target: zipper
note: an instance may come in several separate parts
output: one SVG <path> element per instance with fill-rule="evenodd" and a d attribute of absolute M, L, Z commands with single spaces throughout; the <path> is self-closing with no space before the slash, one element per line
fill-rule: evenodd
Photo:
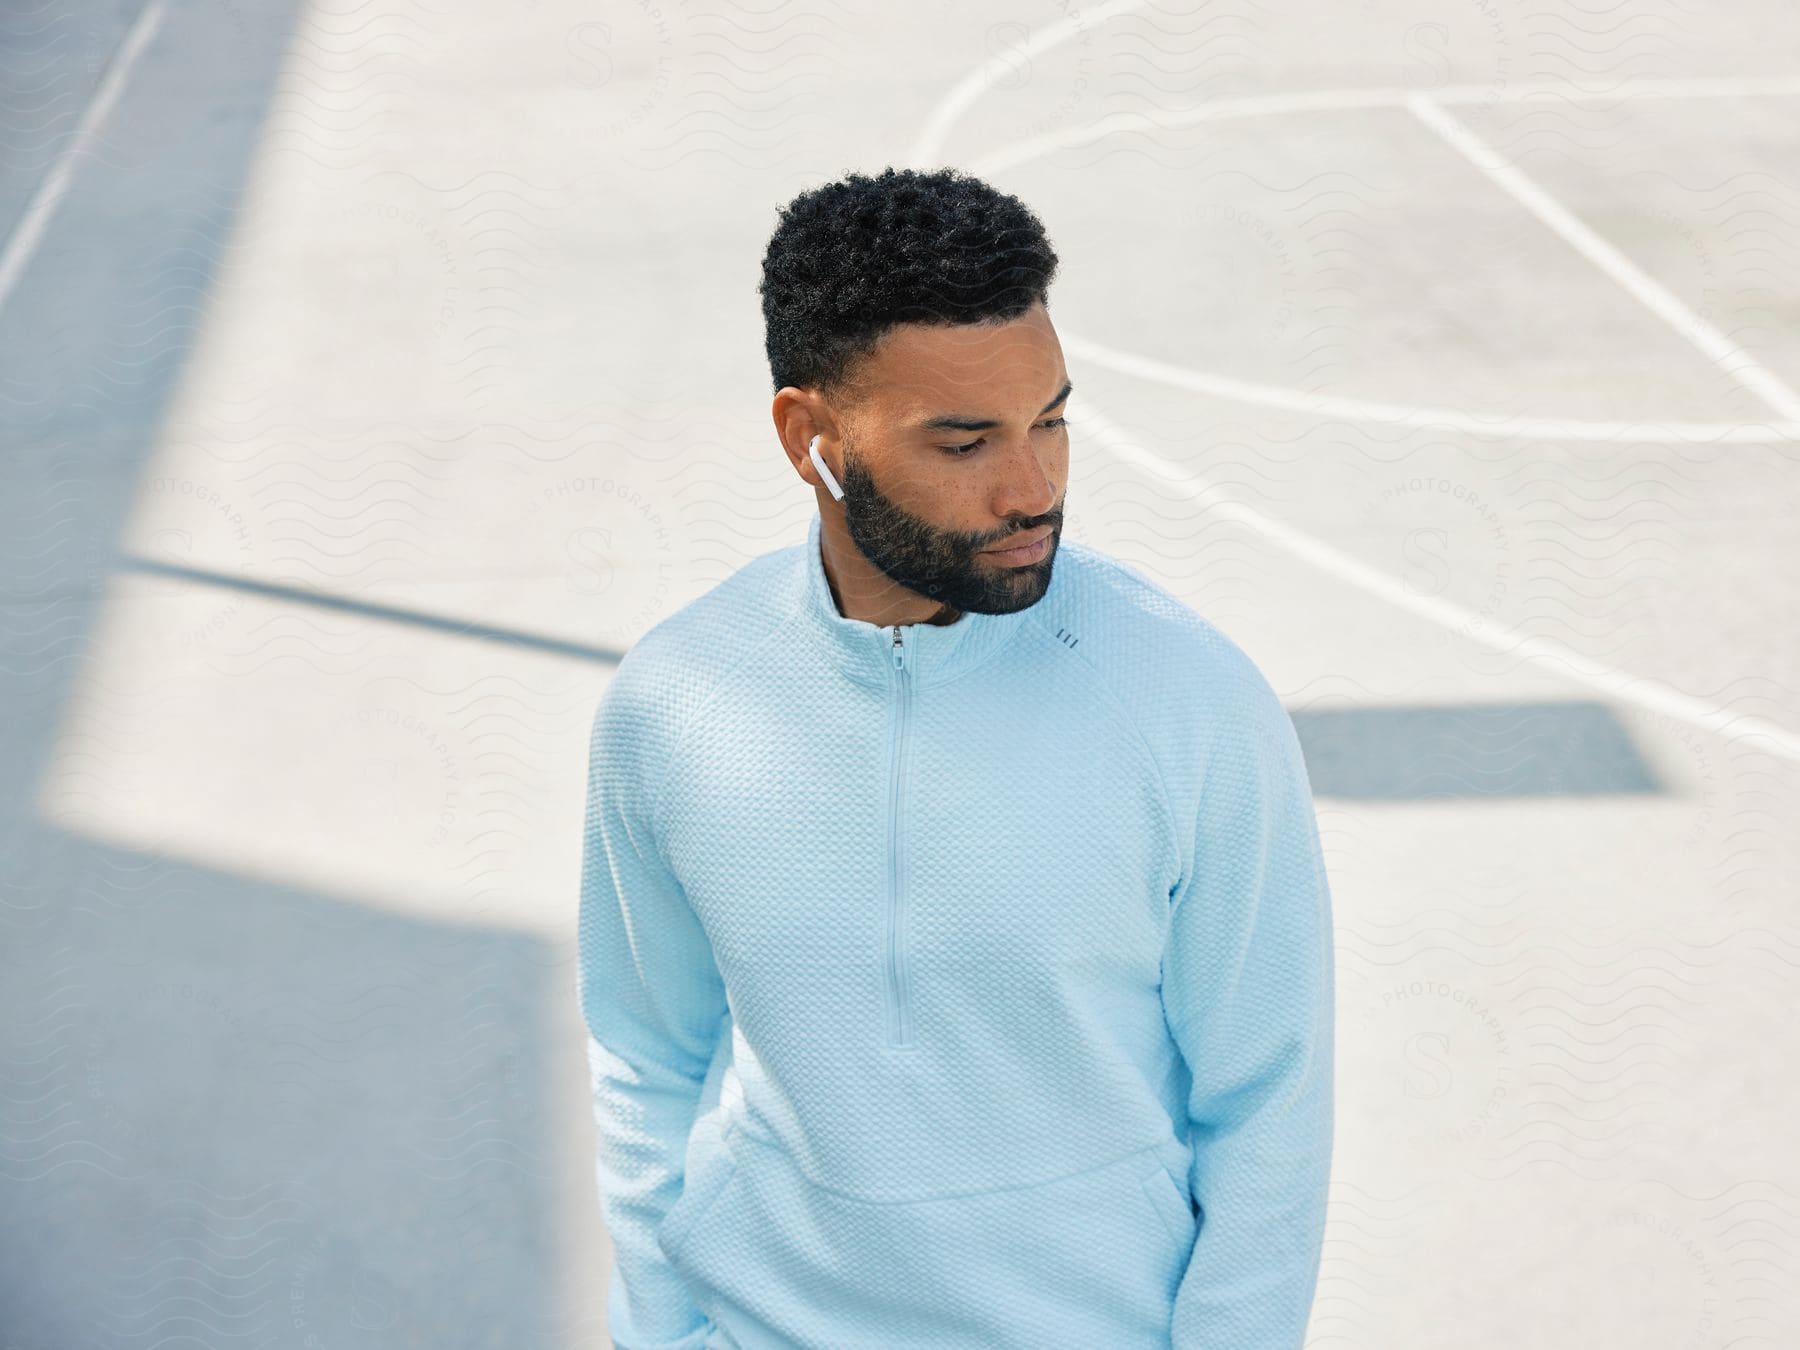
<path fill-rule="evenodd" d="M 897 691 L 897 722 L 891 771 L 889 801 L 888 939 L 886 971 L 890 1014 L 888 1039 L 890 1045 L 903 1046 L 911 1042 L 907 1007 L 904 956 L 900 935 L 904 875 L 902 863 L 900 818 L 910 698 L 910 674 L 906 665 L 901 624 L 893 626 L 892 653 Z"/>

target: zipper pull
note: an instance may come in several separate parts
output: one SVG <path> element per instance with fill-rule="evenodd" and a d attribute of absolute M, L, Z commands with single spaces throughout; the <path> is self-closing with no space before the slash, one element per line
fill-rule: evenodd
<path fill-rule="evenodd" d="M 904 656 L 901 626 L 897 624 L 893 626 L 893 639 L 892 650 L 896 670 L 904 668 Z"/>

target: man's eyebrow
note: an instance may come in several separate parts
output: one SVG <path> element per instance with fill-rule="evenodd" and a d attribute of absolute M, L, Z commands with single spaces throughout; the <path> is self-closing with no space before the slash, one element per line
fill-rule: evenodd
<path fill-rule="evenodd" d="M 985 431 L 1002 425 L 996 421 L 954 416 L 946 416 L 919 423 L 919 430 Z M 1071 395 L 1073 387 L 1072 382 L 1067 382 L 1062 389 L 1040 412 L 1040 416 L 1061 404 Z"/>

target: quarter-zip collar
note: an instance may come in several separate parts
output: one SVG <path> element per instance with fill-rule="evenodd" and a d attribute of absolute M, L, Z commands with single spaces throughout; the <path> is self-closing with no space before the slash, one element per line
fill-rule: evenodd
<path fill-rule="evenodd" d="M 804 548 L 801 605 L 805 620 L 803 627 L 846 676 L 864 685 L 890 687 L 895 679 L 895 626 L 848 618 L 839 612 L 825 571 L 822 552 L 822 518 L 815 507 Z M 915 686 L 929 686 L 949 680 L 987 660 L 1021 631 L 1031 613 L 1029 608 L 1008 614 L 963 613 L 956 622 L 946 625 L 917 622 L 899 626 L 907 675 Z"/>

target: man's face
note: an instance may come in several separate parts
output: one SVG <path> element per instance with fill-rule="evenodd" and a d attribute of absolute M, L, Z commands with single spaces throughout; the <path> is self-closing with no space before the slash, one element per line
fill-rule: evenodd
<path fill-rule="evenodd" d="M 860 551 L 894 582 L 959 612 L 1010 613 L 1036 605 L 1049 586 L 1063 520 L 1069 440 L 1061 420 L 1068 382 L 1060 347 L 1041 305 L 1008 325 L 904 326 L 887 335 L 862 373 L 870 393 L 843 434 L 843 486 L 846 527 Z M 1037 556 L 1007 558 L 992 551 L 998 546 L 1043 533 L 1050 535 Z M 986 424 L 964 427 L 928 426 L 941 419 Z"/>

